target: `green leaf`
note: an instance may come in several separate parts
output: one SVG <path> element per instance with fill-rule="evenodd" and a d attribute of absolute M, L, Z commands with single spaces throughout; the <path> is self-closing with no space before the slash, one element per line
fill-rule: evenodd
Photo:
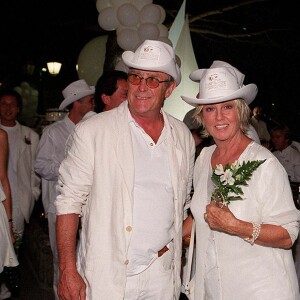
<path fill-rule="evenodd" d="M 241 186 L 248 186 L 247 181 L 250 180 L 253 173 L 261 164 L 265 162 L 265 160 L 258 160 L 252 161 L 243 162 L 238 169 L 231 170 L 231 165 L 226 163 L 224 170 L 230 170 L 235 181 L 234 185 L 231 185 L 222 183 L 220 179 L 221 175 L 216 175 L 214 171 L 211 177 L 212 181 L 215 186 L 215 190 L 212 194 L 211 200 L 218 200 L 224 202 L 228 204 L 232 201 L 243 200 L 240 195 L 244 195 L 243 191 Z M 229 196 L 229 193 L 236 194 Z"/>
<path fill-rule="evenodd" d="M 231 201 L 243 200 L 244 199 L 239 196 L 231 196 L 229 197 L 228 198 L 229 203 Z"/>

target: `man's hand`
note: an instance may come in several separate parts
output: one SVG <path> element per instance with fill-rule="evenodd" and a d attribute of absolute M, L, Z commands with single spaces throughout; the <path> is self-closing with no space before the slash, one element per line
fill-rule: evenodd
<path fill-rule="evenodd" d="M 66 270 L 62 272 L 61 271 L 60 279 L 58 285 L 58 293 L 59 299 L 64 300 L 85 300 L 86 298 L 86 285 L 84 281 L 77 271 L 75 270 Z"/>

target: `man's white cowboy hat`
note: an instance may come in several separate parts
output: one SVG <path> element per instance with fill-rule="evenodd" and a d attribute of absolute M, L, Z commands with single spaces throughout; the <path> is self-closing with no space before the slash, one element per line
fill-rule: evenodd
<path fill-rule="evenodd" d="M 178 86 L 181 80 L 181 75 L 180 68 L 177 62 L 174 50 L 171 46 L 165 43 L 160 41 L 150 40 L 145 40 L 136 50 L 135 52 L 129 51 L 123 52 L 122 57 L 124 64 L 130 68 L 139 69 L 149 71 L 156 71 L 163 72 L 173 77 Z"/>
<path fill-rule="evenodd" d="M 95 89 L 94 86 L 89 86 L 86 82 L 86 81 L 82 79 L 74 82 L 73 82 L 66 87 L 62 92 L 64 99 L 61 103 L 59 107 L 59 110 L 63 110 L 65 108 L 70 104 L 86 96 L 91 95 L 95 93 Z"/>
<path fill-rule="evenodd" d="M 193 98 L 182 96 L 181 97 L 184 101 L 193 106 L 205 104 L 213 104 L 227 101 L 235 99 L 242 99 L 249 105 L 256 97 L 258 90 L 256 85 L 254 84 L 243 85 L 245 75 L 241 73 L 238 69 L 223 61 L 214 61 L 209 69 L 200 69 L 195 71 L 190 74 L 190 79 L 196 82 L 199 82 L 199 98 Z"/>

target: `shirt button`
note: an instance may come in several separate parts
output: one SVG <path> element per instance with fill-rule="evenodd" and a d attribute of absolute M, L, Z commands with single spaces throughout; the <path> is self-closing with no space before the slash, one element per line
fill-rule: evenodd
<path fill-rule="evenodd" d="M 124 262 L 125 265 L 128 265 L 129 261 L 127 258 Z"/>
<path fill-rule="evenodd" d="M 131 226 L 127 226 L 126 229 L 127 232 L 131 232 L 132 231 L 132 227 Z"/>
<path fill-rule="evenodd" d="M 153 143 L 150 143 L 150 146 L 153 146 Z"/>

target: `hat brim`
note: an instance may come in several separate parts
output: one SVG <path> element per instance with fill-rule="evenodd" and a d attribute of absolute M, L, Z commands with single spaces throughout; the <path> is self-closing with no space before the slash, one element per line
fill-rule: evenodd
<path fill-rule="evenodd" d="M 170 61 L 166 64 L 161 66 L 156 66 L 153 64 L 146 66 L 147 65 L 142 66 L 138 64 L 132 62 L 132 61 L 134 57 L 134 52 L 130 51 L 125 51 L 122 55 L 122 59 L 125 65 L 131 68 L 139 69 L 148 71 L 152 71 L 163 72 L 173 77 L 178 87 L 181 81 L 181 75 L 180 70 L 178 65 L 173 62 L 175 61 Z"/>
<path fill-rule="evenodd" d="M 224 97 L 219 97 L 207 99 L 196 98 L 192 98 L 184 96 L 181 96 L 182 99 L 189 104 L 196 107 L 197 105 L 208 104 L 214 104 L 232 100 L 237 99 L 242 99 L 249 105 L 255 98 L 257 94 L 258 90 L 257 86 L 254 84 L 249 84 L 245 86 L 231 94 Z"/>
<path fill-rule="evenodd" d="M 69 105 L 74 102 L 84 97 L 91 95 L 95 93 L 95 87 L 93 86 L 89 87 L 91 88 L 90 90 L 82 91 L 81 91 L 75 94 L 77 95 L 72 95 L 64 99 L 61 103 L 59 107 L 59 110 L 63 110 L 64 109 Z"/>

